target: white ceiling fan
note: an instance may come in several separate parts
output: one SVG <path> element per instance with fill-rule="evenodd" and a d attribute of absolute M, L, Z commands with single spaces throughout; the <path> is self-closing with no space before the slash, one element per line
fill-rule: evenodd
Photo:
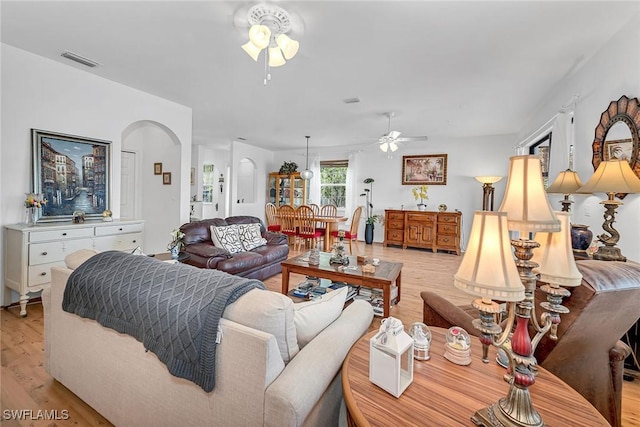
<path fill-rule="evenodd" d="M 427 141 L 429 137 L 425 136 L 413 136 L 415 137 L 405 136 L 401 137 L 401 132 L 393 130 L 391 130 L 391 118 L 395 116 L 395 112 L 389 112 L 384 115 L 388 117 L 388 130 L 386 134 L 381 137 L 378 141 L 380 150 L 386 153 L 388 158 L 391 158 L 393 152 L 394 152 L 399 148 L 398 143 L 418 141 Z"/>

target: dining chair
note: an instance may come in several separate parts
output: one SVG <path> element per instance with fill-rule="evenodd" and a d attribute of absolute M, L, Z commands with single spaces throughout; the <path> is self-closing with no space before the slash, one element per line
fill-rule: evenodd
<path fill-rule="evenodd" d="M 312 208 L 306 205 L 302 205 L 296 209 L 296 216 L 298 248 L 299 251 L 303 241 L 305 242 L 305 247 L 308 241 L 310 244 L 310 248 L 314 248 L 317 246 L 318 240 L 322 235 L 316 228 L 315 214 L 313 212 Z"/>
<path fill-rule="evenodd" d="M 267 223 L 267 230 L 277 232 L 281 230 L 281 226 L 279 222 L 278 214 L 278 210 L 277 206 L 273 203 L 268 202 L 265 206 L 265 212 Z"/>
<path fill-rule="evenodd" d="M 281 205 L 278 210 L 278 214 L 279 222 L 281 227 L 280 232 L 287 235 L 289 245 L 296 242 L 297 233 L 296 222 L 296 218 L 295 209 L 290 205 Z"/>
<path fill-rule="evenodd" d="M 320 208 L 320 216 L 325 217 L 338 217 L 338 210 L 337 206 L 332 204 L 324 205 Z M 326 232 L 325 223 L 317 223 L 317 229 L 320 230 L 323 236 Z M 326 248 L 323 250 L 327 250 Z"/>
<path fill-rule="evenodd" d="M 320 206 L 314 203 L 311 203 L 307 205 L 310 207 L 311 207 L 315 216 L 319 216 L 320 214 Z"/>
<path fill-rule="evenodd" d="M 326 204 L 328 205 L 323 205 L 320 210 L 320 216 L 332 217 L 336 217 L 338 214 L 338 209 L 336 205 L 330 204 Z"/>
<path fill-rule="evenodd" d="M 356 242 L 357 246 L 357 234 L 362 213 L 363 207 L 364 206 L 360 206 L 355 209 L 353 213 L 349 230 L 344 230 L 344 239 L 349 240 L 349 250 L 351 254 L 353 254 L 352 247 L 352 242 Z M 333 238 L 337 237 L 340 230 L 332 231 Z"/>

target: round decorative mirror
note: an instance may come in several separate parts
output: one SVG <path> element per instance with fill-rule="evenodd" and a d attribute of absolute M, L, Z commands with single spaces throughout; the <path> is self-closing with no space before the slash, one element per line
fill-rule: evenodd
<path fill-rule="evenodd" d="M 630 99 L 623 95 L 619 100 L 610 102 L 608 109 L 602 113 L 599 123 L 595 130 L 595 137 L 592 146 L 593 153 L 592 162 L 595 172 L 601 161 L 606 161 L 612 159 L 622 159 L 627 160 L 635 174 L 640 178 L 640 155 L 639 151 L 640 143 L 640 103 L 637 98 Z M 616 194 L 621 200 L 627 194 Z"/>

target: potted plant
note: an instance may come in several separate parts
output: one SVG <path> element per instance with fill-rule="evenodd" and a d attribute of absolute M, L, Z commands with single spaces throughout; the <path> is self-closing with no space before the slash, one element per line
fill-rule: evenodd
<path fill-rule="evenodd" d="M 365 222 L 365 244 L 372 244 L 374 236 L 374 223 L 379 220 L 379 215 L 373 215 L 372 192 L 372 185 L 375 179 L 371 178 L 366 178 L 364 181 L 365 184 L 369 184 L 370 188 L 365 188 L 364 191 L 360 196 L 366 197 L 366 214 L 367 214 Z"/>
<path fill-rule="evenodd" d="M 183 238 L 184 240 L 185 235 L 182 231 L 178 229 L 174 229 L 171 233 L 171 240 L 168 245 L 167 248 L 171 253 L 172 258 L 177 259 L 180 251 L 184 248 L 184 243 Z"/>
<path fill-rule="evenodd" d="M 413 188 L 412 191 L 414 198 L 417 202 L 417 207 L 419 211 L 427 211 L 427 206 L 425 202 L 428 198 L 427 192 L 429 187 L 426 185 L 421 185 Z"/>

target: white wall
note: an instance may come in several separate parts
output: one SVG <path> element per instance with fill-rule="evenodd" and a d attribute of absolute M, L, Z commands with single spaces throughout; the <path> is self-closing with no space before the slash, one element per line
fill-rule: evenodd
<path fill-rule="evenodd" d="M 181 220 L 181 206 L 180 202 L 181 180 L 181 164 L 180 147 L 162 127 L 150 122 L 144 122 L 137 125 L 123 136 L 123 149 L 129 149 L 137 152 L 137 176 L 140 180 L 135 193 L 141 199 L 145 199 L 144 203 L 140 203 L 136 211 L 138 217 L 145 219 L 144 245 L 144 253 L 153 253 L 166 252 L 170 237 L 170 232 L 185 222 Z M 171 184 L 166 186 L 163 182 L 163 175 L 154 175 L 154 163 L 162 163 L 162 173 L 171 172 Z M 144 197 L 151 193 L 154 197 Z"/>
<path fill-rule="evenodd" d="M 31 191 L 31 167 L 32 163 L 30 129 L 35 128 L 111 141 L 111 209 L 117 219 L 120 212 L 120 159 L 122 133 L 130 124 L 147 120 L 163 124 L 175 134 L 180 144 L 180 169 L 176 168 L 175 180 L 180 182 L 179 209 L 181 222 L 187 222 L 189 217 L 189 171 L 192 130 L 192 112 L 189 108 L 102 78 L 81 70 L 2 44 L 1 48 L 2 62 L 2 107 L 1 112 L 2 124 L 0 150 L 1 175 L 0 180 L 0 219 L 3 224 L 22 222 L 24 193 Z M 153 199 L 157 194 L 144 194 L 145 198 Z M 157 230 L 162 235 L 168 230 Z"/>
<path fill-rule="evenodd" d="M 231 151 L 231 179 L 224 182 L 229 188 L 231 201 L 229 208 L 229 216 L 245 215 L 249 215 L 258 217 L 265 221 L 264 206 L 266 202 L 267 182 L 267 178 L 274 156 L 273 152 L 266 150 L 237 141 L 233 141 Z M 254 202 L 244 203 L 239 202 L 237 183 L 236 178 L 242 159 L 249 159 L 256 165 L 255 176 L 255 195 Z"/>
<path fill-rule="evenodd" d="M 365 199 L 357 196 L 370 186 L 363 183 L 365 178 L 373 178 L 373 196 L 374 214 L 384 215 L 385 208 L 416 210 L 416 203 L 411 191 L 414 186 L 402 185 L 402 156 L 407 155 L 434 154 L 448 154 L 447 185 L 430 185 L 428 191 L 427 210 L 437 210 L 439 204 L 446 204 L 449 211 L 460 210 L 463 215 L 463 247 L 466 247 L 466 239 L 469 233 L 474 211 L 482 209 L 482 186 L 473 176 L 492 175 L 506 176 L 509 164 L 508 159 L 512 154 L 516 135 L 499 135 L 472 138 L 446 139 L 433 138 L 425 143 L 406 143 L 391 160 L 374 145 L 369 149 L 355 153 L 349 167 L 354 169 L 354 191 L 355 197 L 352 201 L 353 206 L 365 205 Z M 278 170 L 283 161 L 297 158 L 295 152 L 277 152 L 271 167 L 273 171 Z M 323 151 L 320 155 L 321 160 L 349 159 L 349 152 L 341 150 L 332 152 Z M 495 208 L 499 207 L 506 183 L 506 179 L 495 184 Z M 382 224 L 375 224 L 374 242 L 382 242 L 384 238 L 384 229 Z M 364 240 L 364 216 L 358 233 L 360 240 Z"/>
<path fill-rule="evenodd" d="M 622 29 L 576 72 L 550 91 L 550 96 L 537 113 L 522 130 L 521 135 L 525 136 L 532 132 L 552 117 L 575 94 L 580 95 L 575 110 L 575 168 L 584 184 L 594 172 L 592 164 L 592 143 L 594 139 L 595 129 L 599 122 L 602 112 L 607 109 L 611 101 L 616 101 L 623 95 L 633 98 L 640 97 L 640 50 L 637 46 L 640 42 L 640 14 L 636 14 L 630 22 Z M 640 215 L 640 194 L 630 194 L 623 201 L 624 205 L 618 208 L 614 227 L 622 234 L 618 245 L 629 260 L 640 261 L 640 228 L 638 222 Z M 603 233 L 602 227 L 604 208 L 599 202 L 607 198 L 605 194 L 596 194 L 592 196 L 571 196 L 575 202 L 572 207 L 572 222 L 589 225 L 595 236 Z M 560 210 L 561 195 L 550 195 L 553 207 Z"/>

